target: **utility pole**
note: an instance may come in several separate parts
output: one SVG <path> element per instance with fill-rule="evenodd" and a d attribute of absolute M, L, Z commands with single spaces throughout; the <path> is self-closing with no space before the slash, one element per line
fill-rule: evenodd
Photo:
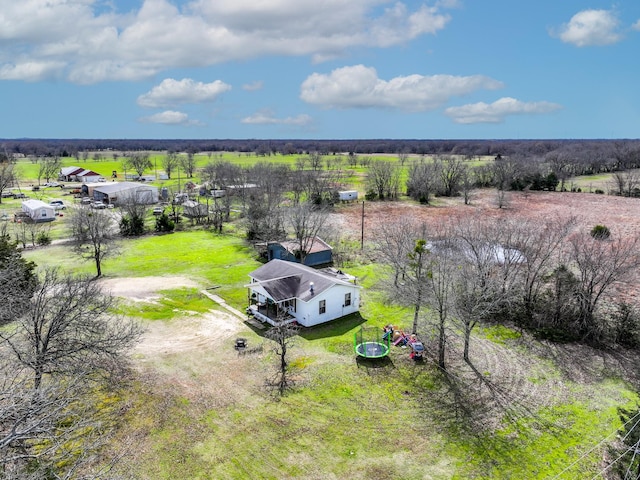
<path fill-rule="evenodd" d="M 362 205 L 361 224 L 361 250 L 363 250 L 364 242 L 364 229 L 365 207 L 365 203 L 363 200 Z"/>

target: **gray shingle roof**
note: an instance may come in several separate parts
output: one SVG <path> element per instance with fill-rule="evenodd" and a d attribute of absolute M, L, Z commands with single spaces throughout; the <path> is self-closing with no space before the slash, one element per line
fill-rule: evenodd
<path fill-rule="evenodd" d="M 277 302 L 295 298 L 306 301 L 335 285 L 345 285 L 354 286 L 350 282 L 341 279 L 336 275 L 309 267 L 297 263 L 274 259 L 248 275 L 258 282 L 273 299 Z M 313 282 L 313 294 L 310 288 Z M 251 286 L 256 284 L 248 284 Z"/>

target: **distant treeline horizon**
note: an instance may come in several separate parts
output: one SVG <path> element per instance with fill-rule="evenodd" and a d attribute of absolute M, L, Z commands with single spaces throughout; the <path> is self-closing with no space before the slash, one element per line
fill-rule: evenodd
<path fill-rule="evenodd" d="M 539 157 L 558 150 L 569 151 L 613 151 L 622 149 L 640 151 L 640 139 L 489 139 L 447 140 L 390 139 L 319 140 L 305 139 L 91 139 L 26 139 L 0 139 L 0 152 L 7 155 L 78 157 L 81 152 L 94 151 L 159 151 L 196 153 L 205 152 L 228 152 L 253 153 L 259 156 L 305 154 L 315 152 L 325 155 L 344 153 L 351 153 L 360 155 L 381 154 L 404 154 L 429 155 L 448 154 L 470 156 L 522 155 Z"/>

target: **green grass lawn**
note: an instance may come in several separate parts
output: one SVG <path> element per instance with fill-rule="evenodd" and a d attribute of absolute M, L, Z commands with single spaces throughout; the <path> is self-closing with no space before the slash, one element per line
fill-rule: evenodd
<path fill-rule="evenodd" d="M 260 265 L 254 252 L 239 237 L 214 235 L 206 229 L 162 235 L 150 235 L 120 242 L 120 252 L 117 256 L 105 259 L 103 265 L 103 276 L 108 277 L 181 276 L 186 276 L 202 284 L 203 288 L 216 287 L 216 292 L 226 298 L 228 303 L 239 308 L 246 306 L 246 291 L 243 287 L 249 280 L 248 273 L 255 269 Z M 68 246 L 60 245 L 26 251 L 23 256 L 39 265 L 56 265 L 70 272 L 91 275 L 96 272 L 93 263 L 81 260 Z"/>

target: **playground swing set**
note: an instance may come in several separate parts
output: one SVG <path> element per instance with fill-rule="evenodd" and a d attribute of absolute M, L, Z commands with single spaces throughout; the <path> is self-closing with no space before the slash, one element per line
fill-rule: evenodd
<path fill-rule="evenodd" d="M 393 346 L 407 346 L 410 350 L 410 358 L 416 360 L 422 360 L 425 352 L 424 344 L 421 342 L 416 334 L 409 334 L 397 329 L 392 325 L 386 325 L 383 330 L 383 338 L 389 338 Z"/>
<path fill-rule="evenodd" d="M 422 360 L 424 356 L 425 350 L 424 345 L 415 334 L 407 334 L 401 330 L 397 330 L 393 325 L 388 325 L 383 328 L 381 336 L 379 328 L 367 328 L 362 326 L 359 331 L 354 332 L 354 350 L 357 356 L 364 358 L 369 358 L 373 359 L 386 357 L 389 353 L 391 345 L 400 347 L 407 346 L 410 350 L 410 358 L 414 360 Z"/>

